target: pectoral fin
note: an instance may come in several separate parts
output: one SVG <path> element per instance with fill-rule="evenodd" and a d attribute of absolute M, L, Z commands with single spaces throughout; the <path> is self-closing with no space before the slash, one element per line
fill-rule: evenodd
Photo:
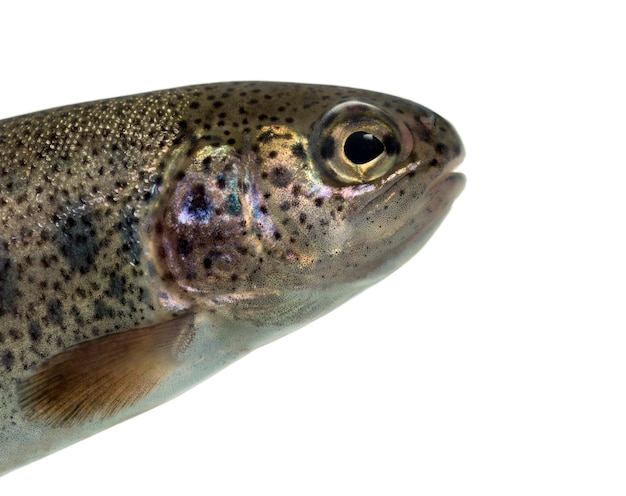
<path fill-rule="evenodd" d="M 66 427 L 98 418 L 107 418 L 134 404 L 148 394 L 175 366 L 178 353 L 192 338 L 193 315 L 189 315 L 156 325 L 103 336 L 74 346 L 52 357 L 18 386 L 19 404 L 28 420 L 56 427 Z"/>

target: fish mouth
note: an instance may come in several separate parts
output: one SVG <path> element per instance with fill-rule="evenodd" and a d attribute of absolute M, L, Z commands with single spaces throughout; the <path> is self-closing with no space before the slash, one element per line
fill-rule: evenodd
<path fill-rule="evenodd" d="M 433 221 L 437 221 L 440 217 L 444 217 L 454 202 L 465 188 L 466 178 L 463 173 L 455 172 L 449 172 L 441 177 L 441 179 L 429 187 L 426 193 L 427 195 L 433 189 L 435 193 L 435 198 L 439 201 L 434 205 L 436 212 L 433 216 Z"/>
<path fill-rule="evenodd" d="M 403 260 L 402 263 L 415 254 L 425 244 L 441 223 L 451 209 L 453 203 L 463 191 L 466 183 L 466 177 L 463 173 L 449 171 L 442 174 L 439 179 L 428 187 L 419 201 L 420 205 L 416 208 L 415 212 L 411 213 L 393 236 L 398 237 L 399 242 L 396 249 L 399 258 Z M 406 257 L 402 256 L 401 252 L 407 252 Z"/>
<path fill-rule="evenodd" d="M 379 239 L 372 251 L 378 252 L 378 256 L 370 258 L 367 263 L 361 265 L 354 275 L 358 277 L 352 282 L 364 281 L 369 285 L 386 277 L 397 269 L 417 253 L 426 243 L 434 233 L 447 215 L 456 199 L 462 192 L 466 183 L 466 175 L 453 171 L 460 163 L 462 159 L 462 154 L 454 162 L 445 167 L 435 181 L 428 186 L 414 203 L 399 212 L 396 226 Z M 387 192 L 387 197 L 398 194 L 403 187 L 401 178 Z M 401 175 L 406 176 L 408 171 Z M 362 245 L 360 241 L 356 246 Z"/>
<path fill-rule="evenodd" d="M 406 243 L 402 243 L 409 252 L 408 257 L 413 256 L 428 240 L 441 223 L 451 208 L 453 203 L 465 189 L 466 179 L 465 174 L 455 171 L 465 157 L 465 151 L 461 143 L 459 153 L 447 163 L 439 175 L 426 189 L 417 202 L 415 209 L 408 217 L 401 229 L 412 224 L 416 224 L 415 232 L 407 237 Z"/>

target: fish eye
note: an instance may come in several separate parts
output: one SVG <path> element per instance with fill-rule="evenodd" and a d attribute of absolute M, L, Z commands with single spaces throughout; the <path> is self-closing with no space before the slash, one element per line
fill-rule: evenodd
<path fill-rule="evenodd" d="M 394 121 L 382 110 L 372 105 L 362 102 L 348 101 L 335 106 L 322 117 L 314 127 L 311 141 L 312 151 L 324 182 L 340 185 L 366 183 L 371 182 L 393 171 L 398 162 L 401 149 L 400 132 Z"/>
<path fill-rule="evenodd" d="M 383 153 L 385 150 L 383 143 L 375 136 L 373 134 L 362 131 L 358 131 L 348 136 L 344 143 L 344 153 L 347 159 L 356 164 L 364 164 L 373 160 Z"/>

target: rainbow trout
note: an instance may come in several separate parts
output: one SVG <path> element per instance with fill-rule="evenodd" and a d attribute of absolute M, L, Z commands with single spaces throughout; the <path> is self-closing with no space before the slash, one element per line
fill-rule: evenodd
<path fill-rule="evenodd" d="M 147 410 L 175 396 L 253 350 L 317 318 L 392 272 L 419 250 L 439 224 L 464 186 L 464 176 L 451 172 L 463 158 L 462 142 L 451 124 L 428 109 L 404 99 L 361 90 L 303 84 L 239 82 L 181 88 L 64 107 L 0 121 L 0 475 Z"/>

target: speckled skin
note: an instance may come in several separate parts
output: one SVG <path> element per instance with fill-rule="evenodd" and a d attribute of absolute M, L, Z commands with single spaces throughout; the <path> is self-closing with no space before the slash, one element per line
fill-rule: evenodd
<path fill-rule="evenodd" d="M 462 142 L 450 124 L 426 108 L 402 99 L 359 90 L 322 86 L 245 82 L 183 88 L 60 108 L 0 121 L 0 474 L 54 451 L 167 400 L 250 351 L 316 318 L 397 268 L 424 244 L 463 187 L 462 176 L 450 173 L 463 156 Z M 341 140 L 358 128 L 378 136 L 386 151 L 375 167 L 348 165 Z M 145 364 L 135 387 L 122 387 L 133 374 L 124 353 Z M 84 374 L 87 384 L 55 386 L 51 368 L 61 378 Z M 81 398 L 67 408 L 54 404 L 65 393 Z M 124 335 L 138 329 L 142 338 L 127 342 Z"/>

